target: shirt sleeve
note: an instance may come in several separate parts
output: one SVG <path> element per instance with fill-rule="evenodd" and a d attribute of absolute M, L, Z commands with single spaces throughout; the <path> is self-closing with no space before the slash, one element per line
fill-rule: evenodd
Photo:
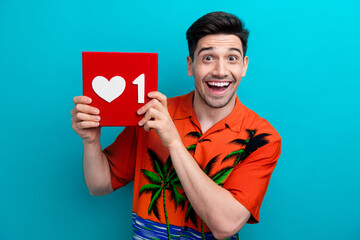
<path fill-rule="evenodd" d="M 250 211 L 251 215 L 247 223 L 259 223 L 259 211 L 269 183 L 271 175 L 275 167 L 281 151 L 281 140 L 277 141 L 271 142 L 253 152 L 241 163 L 236 166 L 224 184 L 223 187 L 229 191 L 235 199 L 236 199 L 246 208 Z"/>
<path fill-rule="evenodd" d="M 136 127 L 126 127 L 118 136 L 116 140 L 110 146 L 106 147 L 103 151 L 107 157 L 110 166 L 111 182 L 113 190 L 115 190 L 125 185 L 134 180 L 135 164 L 136 154 L 137 140 L 136 134 L 137 132 Z"/>

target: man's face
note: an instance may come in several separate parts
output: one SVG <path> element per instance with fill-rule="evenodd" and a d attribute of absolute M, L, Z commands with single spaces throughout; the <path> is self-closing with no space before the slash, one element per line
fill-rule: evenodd
<path fill-rule="evenodd" d="M 221 108 L 227 106 L 230 102 L 235 103 L 236 92 L 242 77 L 244 77 L 246 73 L 248 62 L 248 57 L 243 58 L 243 50 L 241 42 L 237 36 L 229 34 L 217 34 L 215 35 L 208 35 L 200 39 L 195 50 L 193 60 L 189 57 L 187 57 L 187 68 L 189 76 L 194 76 L 195 84 L 195 93 L 209 106 L 213 108 Z"/>

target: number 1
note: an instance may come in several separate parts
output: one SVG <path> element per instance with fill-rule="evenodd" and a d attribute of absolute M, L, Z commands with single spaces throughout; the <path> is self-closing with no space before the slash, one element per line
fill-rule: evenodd
<path fill-rule="evenodd" d="M 138 85 L 138 103 L 144 103 L 145 87 L 145 76 L 146 75 L 142 74 L 140 75 L 132 82 L 134 85 Z"/>

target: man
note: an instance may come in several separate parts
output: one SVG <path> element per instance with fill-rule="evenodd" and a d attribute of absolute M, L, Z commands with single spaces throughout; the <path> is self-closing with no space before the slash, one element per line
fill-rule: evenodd
<path fill-rule="evenodd" d="M 189 94 L 169 99 L 159 92 L 152 92 L 147 95 L 152 100 L 138 110 L 138 114 L 144 116 L 137 127 L 126 127 L 114 143 L 102 151 L 100 145 L 99 110 L 90 106 L 92 100 L 85 96 L 74 97 L 75 108 L 71 111 L 74 130 L 82 137 L 84 148 L 83 168 L 86 182 L 91 194 L 96 195 L 108 194 L 134 180 L 133 205 L 134 239 L 169 239 L 173 238 L 190 239 L 212 239 L 237 238 L 237 233 L 247 222 L 256 224 L 259 220 L 259 209 L 266 191 L 273 170 L 280 155 L 281 138 L 272 126 L 265 120 L 243 105 L 236 96 L 236 91 L 242 78 L 246 73 L 248 62 L 246 54 L 248 32 L 236 16 L 222 12 L 212 12 L 198 19 L 186 32 L 190 52 L 187 58 L 187 69 L 189 76 L 194 76 L 195 90 Z"/>

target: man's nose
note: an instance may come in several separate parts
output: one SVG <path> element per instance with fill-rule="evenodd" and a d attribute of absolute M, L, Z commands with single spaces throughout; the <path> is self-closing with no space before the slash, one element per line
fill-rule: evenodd
<path fill-rule="evenodd" d="M 226 69 L 226 64 L 224 60 L 220 60 L 216 62 L 215 68 L 213 74 L 214 75 L 216 75 L 220 77 L 226 77 L 228 74 L 227 67 Z"/>

